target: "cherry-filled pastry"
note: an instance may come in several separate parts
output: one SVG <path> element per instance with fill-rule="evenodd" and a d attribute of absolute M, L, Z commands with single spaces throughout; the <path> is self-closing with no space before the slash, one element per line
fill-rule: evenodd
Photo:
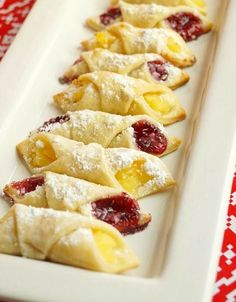
<path fill-rule="evenodd" d="M 120 232 L 110 225 L 101 221 L 75 213 L 64 211 L 58 211 L 51 209 L 29 207 L 19 204 L 15 204 L 0 220 L 0 253 L 26 257 L 39 260 L 47 260 L 55 262 L 102 272 L 115 273 L 119 273 L 137 267 L 139 263 L 138 259 L 127 245 Z"/>
<path fill-rule="evenodd" d="M 161 191 L 165 191 L 175 184 L 174 180 L 164 163 L 157 157 L 143 152 L 125 148 L 112 148 L 104 149 L 101 145 L 93 143 L 88 145 L 56 135 L 48 133 L 39 133 L 33 135 L 24 141 L 17 145 L 18 151 L 25 161 L 30 171 L 34 174 L 38 174 L 47 171 L 63 174 L 92 182 L 126 191 L 134 197 L 139 198 Z"/>
<path fill-rule="evenodd" d="M 175 89 L 185 84 L 189 79 L 189 75 L 185 72 L 167 61 L 158 54 L 140 54 L 126 55 L 114 53 L 104 49 L 95 49 L 95 50 L 82 53 L 79 59 L 75 61 L 73 65 L 64 73 L 63 77 L 59 79 L 61 83 L 70 83 L 81 75 L 96 71 L 108 71 L 121 74 L 140 79 L 142 79 L 150 83 L 160 83 L 172 89 Z"/>
<path fill-rule="evenodd" d="M 87 110 L 81 110 L 83 111 L 69 112 L 64 115 L 53 118 L 47 121 L 33 133 L 42 132 L 47 132 L 58 135 L 87 144 L 92 143 L 98 143 L 107 148 L 120 148 L 122 147 L 134 149 L 146 152 L 160 157 L 176 150 L 179 146 L 181 142 L 179 139 L 173 136 L 169 136 L 162 125 L 146 115 L 134 116 L 123 116 L 111 114 L 103 112 Z"/>
<path fill-rule="evenodd" d="M 41 208 L 51 208 L 56 210 L 76 212 L 86 216 L 96 218 L 112 225 L 125 235 L 135 233 L 143 230 L 147 227 L 151 220 L 151 215 L 146 213 L 141 212 L 138 202 L 126 193 L 118 189 L 99 185 L 76 178 L 50 172 L 45 172 L 44 175 L 37 175 L 18 181 L 6 185 L 3 191 L 7 200 L 12 204 L 21 204 Z"/>
<path fill-rule="evenodd" d="M 168 28 L 172 29 L 182 36 L 185 41 L 190 41 L 195 40 L 200 36 L 210 31 L 213 25 L 211 21 L 206 17 L 199 13 L 197 9 L 186 6 L 182 6 L 170 7 L 153 4 L 129 4 L 120 0 L 119 6 L 110 8 L 101 15 L 87 19 L 87 25 L 97 31 L 103 30 L 110 25 L 123 21 L 137 27 L 146 28 Z"/>
<path fill-rule="evenodd" d="M 123 0 L 124 2 L 134 4 L 156 4 L 166 6 L 188 6 L 196 9 L 202 14 L 206 15 L 207 13 L 207 7 L 205 1 L 206 0 Z M 117 4 L 121 1 L 117 0 L 110 0 L 111 4 Z"/>
<path fill-rule="evenodd" d="M 179 67 L 187 67 L 192 65 L 195 63 L 196 59 L 192 51 L 182 37 L 172 29 L 166 28 L 141 28 L 135 27 L 125 22 L 121 22 L 107 27 L 106 30 L 98 32 L 91 39 L 83 41 L 82 45 L 85 50 L 92 50 L 96 48 L 101 48 L 109 50 L 113 52 L 124 54 L 153 53 L 158 54 L 165 58 L 166 60 Z"/>
<path fill-rule="evenodd" d="M 125 115 L 140 115 L 145 114 L 151 117 L 157 121 L 165 125 L 173 123 L 184 119 L 186 114 L 174 93 L 166 86 L 159 84 L 152 84 L 142 80 L 114 73 L 102 71 L 82 75 L 76 80 L 64 91 L 54 96 L 54 104 L 65 112 L 70 111 L 78 111 L 86 109 L 97 111 L 101 111 L 114 114 Z"/>

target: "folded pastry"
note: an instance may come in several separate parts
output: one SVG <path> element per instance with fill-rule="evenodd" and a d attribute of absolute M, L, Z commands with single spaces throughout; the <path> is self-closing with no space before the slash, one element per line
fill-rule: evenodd
<path fill-rule="evenodd" d="M 34 135 L 17 145 L 17 149 L 25 161 L 30 171 L 34 174 L 41 173 L 45 171 L 49 171 L 79 178 L 92 182 L 124 190 L 133 196 L 139 198 L 159 191 L 163 191 L 169 188 L 175 183 L 170 173 L 162 161 L 155 156 L 139 151 L 123 148 L 113 148 L 105 149 L 100 145 L 95 143 L 87 145 L 60 136 L 47 133 L 40 133 Z"/>
<path fill-rule="evenodd" d="M 204 34 L 211 30 L 213 25 L 211 21 L 200 13 L 197 9 L 186 6 L 175 6 L 170 7 L 153 4 L 129 4 L 120 0 L 119 6 L 110 8 L 104 13 L 96 17 L 89 18 L 87 21 L 88 26 L 97 31 L 105 29 L 109 25 L 123 21 L 133 25 L 134 26 L 144 28 L 170 28 L 176 31 L 183 37 L 185 41 L 191 41 L 196 39 L 203 34 Z"/>
<path fill-rule="evenodd" d="M 82 110 L 83 111 L 69 112 L 65 115 L 50 119 L 34 132 L 48 132 L 87 144 L 92 143 L 99 143 L 104 147 L 117 148 L 124 147 L 139 150 L 158 156 L 165 155 L 176 150 L 181 142 L 179 139 L 173 136 L 169 136 L 161 124 L 146 115 L 134 116 L 125 116 L 115 115 L 98 111 Z"/>
<path fill-rule="evenodd" d="M 104 71 L 100 71 L 80 76 L 79 79 L 73 81 L 73 83 L 64 91 L 54 96 L 54 103 L 65 112 L 70 111 L 75 111 L 87 109 L 95 111 L 100 111 L 122 115 L 138 115 L 145 114 L 160 122 L 165 125 L 173 123 L 184 119 L 186 115 L 177 98 L 173 92 L 166 86 L 158 84 L 151 84 L 145 81 L 126 76 Z"/>
<path fill-rule="evenodd" d="M 4 253 L 14 255 L 40 260 L 46 260 L 102 272 L 115 273 L 119 273 L 138 266 L 139 262 L 134 254 L 126 244 L 121 234 L 114 228 L 108 224 L 90 217 L 85 217 L 79 214 L 62 211 L 57 211 L 50 209 L 36 208 L 18 204 L 12 207 L 5 216 L 0 219 L 0 253 Z"/>
<path fill-rule="evenodd" d="M 129 55 L 117 54 L 104 49 L 95 49 L 95 50 L 82 53 L 80 58 L 68 69 L 60 80 L 61 83 L 70 83 L 81 75 L 87 73 L 97 71 L 108 71 L 126 75 L 145 80 L 150 83 L 159 83 L 171 88 L 174 89 L 183 85 L 189 80 L 188 74 L 179 68 L 173 65 L 157 54 L 139 54 Z"/>
<path fill-rule="evenodd" d="M 206 0 L 122 0 L 128 3 L 135 4 L 157 4 L 167 6 L 182 6 L 180 5 L 188 6 L 192 7 L 198 10 L 200 13 L 205 15 L 207 12 L 207 7 L 205 1 Z M 118 4 L 119 2 L 119 0 L 111 0 L 111 3 L 114 4 Z"/>
<path fill-rule="evenodd" d="M 196 59 L 193 53 L 187 45 L 183 38 L 177 33 L 171 29 L 155 28 L 144 29 L 135 27 L 127 23 L 122 22 L 109 26 L 106 30 L 96 33 L 94 37 L 89 40 L 83 41 L 82 44 L 85 50 L 92 50 L 96 48 L 100 48 L 107 49 L 113 52 L 124 54 L 153 53 L 160 55 L 178 67 L 185 67 L 193 65 L 195 63 Z"/>
<path fill-rule="evenodd" d="M 57 210 L 76 212 L 86 216 L 96 218 L 112 225 L 124 234 L 132 234 L 145 229 L 151 220 L 151 215 L 146 213 L 141 212 L 138 202 L 127 194 L 118 189 L 108 187 L 88 182 L 84 180 L 50 172 L 45 172 L 44 175 L 33 176 L 29 178 L 9 184 L 3 190 L 5 195 L 11 203 L 17 203 L 42 208 L 50 208 Z"/>

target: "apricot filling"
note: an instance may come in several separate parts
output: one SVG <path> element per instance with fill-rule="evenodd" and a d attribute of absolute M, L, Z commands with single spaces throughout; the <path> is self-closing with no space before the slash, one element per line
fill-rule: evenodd
<path fill-rule="evenodd" d="M 42 138 L 39 139 L 35 141 L 31 151 L 30 158 L 31 156 L 31 161 L 30 163 L 33 168 L 38 168 L 46 166 L 50 164 L 56 160 L 56 155 L 51 145 L 46 139 Z"/>
<path fill-rule="evenodd" d="M 51 128 L 51 126 L 55 125 L 56 124 L 62 124 L 70 120 L 70 117 L 67 113 L 66 115 L 58 116 L 54 118 L 52 118 L 45 122 L 44 123 L 41 127 L 38 128 L 38 132 L 50 132 Z"/>
<path fill-rule="evenodd" d="M 96 201 L 92 203 L 92 210 L 93 214 L 96 218 L 101 220 L 112 225 L 120 231 L 123 235 L 132 234 L 142 230 L 146 228 L 149 223 L 151 219 L 150 216 L 145 221 L 141 222 L 140 216 L 140 209 L 137 201 L 128 196 L 125 192 L 120 195 L 106 198 Z"/>
<path fill-rule="evenodd" d="M 162 155 L 160 154 L 164 153 L 167 148 L 167 139 L 165 135 L 163 134 L 159 128 L 145 120 L 141 120 L 132 125 L 132 127 L 134 130 L 134 137 L 138 148 L 142 151 L 153 154 L 158 155 Z"/>
<path fill-rule="evenodd" d="M 136 160 L 138 161 L 134 161 L 132 165 L 128 166 L 117 172 L 115 176 L 118 181 L 123 188 L 128 192 L 131 194 L 135 194 L 137 190 L 150 180 L 154 178 L 146 173 L 144 168 L 145 160 Z"/>
<path fill-rule="evenodd" d="M 168 114 L 171 109 L 171 107 L 169 101 L 169 95 L 166 93 L 159 93 L 161 94 L 155 93 L 148 93 L 144 95 L 144 98 L 147 103 L 154 111 L 159 112 L 163 114 Z"/>
<path fill-rule="evenodd" d="M 106 13 L 100 15 L 100 21 L 103 25 L 108 26 L 106 25 L 110 25 L 117 19 L 121 16 L 121 10 L 118 8 L 111 8 L 109 9 L 105 12 Z"/>
<path fill-rule="evenodd" d="M 109 48 L 109 47 L 116 39 L 113 35 L 105 31 L 101 32 L 98 32 L 96 35 L 97 48 L 98 47 L 105 48 Z"/>
<path fill-rule="evenodd" d="M 197 16 L 191 13 L 178 13 L 176 14 L 171 16 L 167 18 L 167 21 L 170 27 L 181 35 L 186 42 L 190 41 L 195 40 L 204 33 L 202 26 L 202 22 L 200 18 Z M 173 46 L 171 46 L 171 49 L 173 49 Z"/>

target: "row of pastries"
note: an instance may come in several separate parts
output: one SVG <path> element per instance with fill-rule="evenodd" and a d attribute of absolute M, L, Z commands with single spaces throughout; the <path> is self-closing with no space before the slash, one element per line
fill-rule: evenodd
<path fill-rule="evenodd" d="M 175 181 L 161 157 L 177 150 L 181 142 L 179 138 L 169 135 L 165 125 L 170 125 L 185 119 L 186 113 L 173 90 L 189 82 L 189 74 L 181 68 L 192 66 L 197 60 L 188 43 L 211 30 L 213 25 L 206 15 L 207 11 L 204 0 L 128 0 L 124 1 L 112 1 L 112 6 L 105 12 L 86 21 L 87 25 L 95 31 L 92 38 L 82 42 L 83 51 L 78 59 L 65 72 L 59 79 L 62 84 L 68 84 L 67 88 L 53 96 L 54 105 L 62 111 L 63 115 L 51 118 L 29 134 L 28 138 L 17 144 L 18 153 L 33 176 L 9 183 L 3 188 L 4 196 L 11 206 L 9 210 L 0 220 L 0 252 L 41 260 L 46 260 L 102 272 L 119 273 L 139 266 L 139 260 L 127 244 L 124 236 L 145 230 L 151 222 L 152 216 L 141 209 L 139 199 L 149 195 L 170 189 L 175 185 Z"/>

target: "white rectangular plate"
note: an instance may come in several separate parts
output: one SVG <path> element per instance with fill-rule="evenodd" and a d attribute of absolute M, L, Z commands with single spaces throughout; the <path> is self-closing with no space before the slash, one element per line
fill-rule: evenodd
<path fill-rule="evenodd" d="M 169 192 L 155 195 L 141 201 L 141 207 L 153 214 L 152 225 L 145 231 L 139 234 L 127 237 L 128 242 L 141 260 L 141 267 L 125 275 L 113 276 L 50 263 L 37 261 L 4 255 L 0 255 L 0 296 L 27 301 L 79 301 L 80 296 L 85 301 L 123 301 L 157 301 L 161 302 L 176 301 L 209 301 L 216 270 L 216 265 L 223 232 L 223 227 L 233 170 L 235 151 L 235 114 L 236 110 L 235 93 L 236 34 L 235 1 L 208 0 L 209 13 L 216 26 L 214 33 L 209 34 L 190 44 L 198 58 L 197 64 L 188 70 L 191 77 L 190 83 L 176 92 L 188 114 L 186 121 L 168 127 L 170 132 L 183 139 L 181 150 L 163 158 L 178 182 L 177 188 Z M 0 187 L 12 180 L 17 180 L 29 175 L 15 153 L 15 144 L 27 136 L 29 132 L 49 118 L 59 113 L 51 104 L 51 96 L 64 88 L 56 80 L 71 62 L 79 56 L 78 45 L 81 40 L 89 37 L 92 33 L 83 26 L 85 18 L 101 12 L 106 6 L 106 0 L 92 0 L 84 2 L 76 0 L 42 0 L 37 2 L 31 13 L 0 66 L 0 145 Z M 8 207 L 4 201 L 0 199 L 0 214 L 5 213 Z"/>

